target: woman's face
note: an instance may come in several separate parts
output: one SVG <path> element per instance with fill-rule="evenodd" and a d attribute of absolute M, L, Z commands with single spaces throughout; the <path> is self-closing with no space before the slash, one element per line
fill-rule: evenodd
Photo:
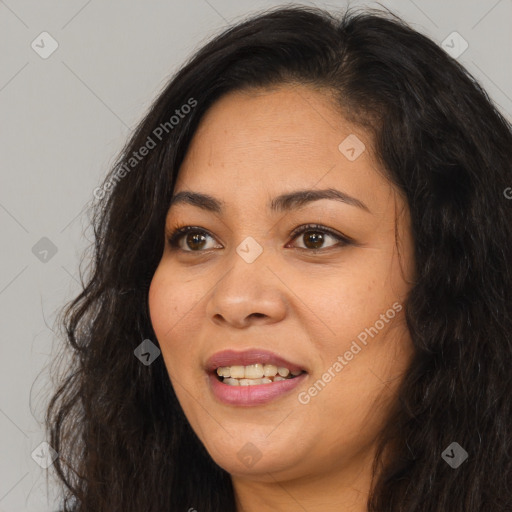
<path fill-rule="evenodd" d="M 370 153 L 369 135 L 340 118 L 326 95 L 305 87 L 284 86 L 277 89 L 230 93 L 215 103 L 202 120 L 181 167 L 174 193 L 204 194 L 208 200 L 184 196 L 169 208 L 166 227 L 169 233 L 173 226 L 193 226 L 197 229 L 166 245 L 148 294 L 151 319 L 174 390 L 190 424 L 216 463 L 240 480 L 276 481 L 323 474 L 352 474 L 355 466 L 367 467 L 373 455 L 374 439 L 382 426 L 412 352 L 404 317 L 404 303 L 413 278 L 413 251 L 407 205 L 381 173 Z M 310 196 L 281 198 L 298 192 L 310 191 Z M 216 367 L 222 367 L 227 383 L 217 376 Z M 295 234 L 296 229 L 310 224 L 320 224 Z M 331 189 L 331 198 L 317 198 L 326 191 Z M 290 379 L 287 370 L 299 374 Z"/>

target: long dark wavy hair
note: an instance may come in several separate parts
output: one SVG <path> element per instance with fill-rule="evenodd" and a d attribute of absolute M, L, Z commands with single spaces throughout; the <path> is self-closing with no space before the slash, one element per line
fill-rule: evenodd
<path fill-rule="evenodd" d="M 376 157 L 391 181 L 406 197 L 412 221 L 416 277 L 403 308 L 415 352 L 396 399 L 396 411 L 382 430 L 367 510 L 382 512 L 508 512 L 512 511 L 512 202 L 505 191 L 512 187 L 512 129 L 476 80 L 441 48 L 388 11 L 350 10 L 335 14 L 315 8 L 294 6 L 272 9 L 244 20 L 209 41 L 175 74 L 150 109 L 119 156 L 91 207 L 95 241 L 83 292 L 60 311 L 59 322 L 69 362 L 45 413 L 48 441 L 59 455 L 54 465 L 63 493 L 64 512 L 162 512 L 167 511 L 234 512 L 236 508 L 230 475 L 214 463 L 191 428 L 177 400 L 162 357 L 146 367 L 133 353 L 145 338 L 158 345 L 148 312 L 148 289 L 163 252 L 165 219 L 180 165 L 201 118 L 214 102 L 230 91 L 287 84 L 305 84 L 332 94 L 346 119 L 367 129 L 373 138 Z M 465 462 L 454 470 L 441 455 L 455 441 L 469 454 Z M 130 159 L 151 140 L 156 145 L 135 163 Z"/>

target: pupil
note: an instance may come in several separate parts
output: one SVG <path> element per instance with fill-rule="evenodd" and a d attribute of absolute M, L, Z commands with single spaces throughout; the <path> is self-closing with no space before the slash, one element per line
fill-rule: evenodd
<path fill-rule="evenodd" d="M 306 238 L 306 242 L 305 243 L 306 247 L 315 249 L 320 248 L 323 242 L 323 234 L 321 233 L 311 231 L 307 233 L 313 233 L 309 235 L 305 234 Z M 310 247 L 309 242 L 312 242 L 313 247 Z"/>
<path fill-rule="evenodd" d="M 201 242 L 197 248 L 201 248 L 204 245 L 205 239 L 204 235 L 203 235 L 196 233 L 194 234 L 189 234 L 187 238 L 187 244 L 192 245 L 191 249 L 192 248 L 194 248 L 194 243 L 198 241 L 198 239 L 202 238 Z"/>

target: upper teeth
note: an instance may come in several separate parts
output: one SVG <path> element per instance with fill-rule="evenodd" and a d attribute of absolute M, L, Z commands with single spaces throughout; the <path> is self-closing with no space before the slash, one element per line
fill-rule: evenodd
<path fill-rule="evenodd" d="M 265 377 L 272 377 L 278 375 L 282 377 L 287 377 L 290 373 L 294 376 L 298 375 L 303 372 L 299 370 L 290 372 L 289 368 L 274 366 L 276 365 L 269 364 L 263 365 L 259 363 L 245 366 L 238 365 L 227 367 L 221 367 L 217 368 L 217 374 L 222 377 L 228 378 L 245 379 L 259 379 Z"/>

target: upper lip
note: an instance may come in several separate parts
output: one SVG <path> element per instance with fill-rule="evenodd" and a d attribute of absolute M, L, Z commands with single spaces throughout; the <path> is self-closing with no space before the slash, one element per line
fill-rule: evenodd
<path fill-rule="evenodd" d="M 209 357 L 206 363 L 206 371 L 213 372 L 219 367 L 226 367 L 238 365 L 245 366 L 257 363 L 262 364 L 272 364 L 278 367 L 283 367 L 287 368 L 291 371 L 305 371 L 305 369 L 298 364 L 290 361 L 270 351 L 262 349 L 249 349 L 244 351 L 226 350 L 220 351 Z"/>

